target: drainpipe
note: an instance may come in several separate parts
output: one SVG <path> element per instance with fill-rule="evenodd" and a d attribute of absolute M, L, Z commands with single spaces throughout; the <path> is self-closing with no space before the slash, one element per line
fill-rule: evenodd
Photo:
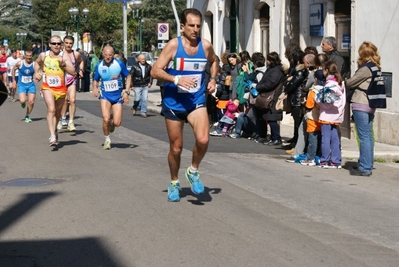
<path fill-rule="evenodd" d="M 284 40 L 285 34 L 286 32 L 282 29 L 284 29 L 286 25 L 285 16 L 286 5 L 286 1 L 281 1 L 280 8 L 281 8 L 280 13 L 280 19 L 279 32 L 280 36 L 279 37 L 280 42 L 279 47 L 280 47 L 280 51 L 285 51 L 285 45 Z M 280 58 L 280 59 L 284 60 L 286 58 L 281 55 Z M 275 8 L 275 1 L 273 1 L 273 8 Z M 273 51 L 274 51 L 274 49 L 272 47 L 268 50 Z M 274 32 L 271 28 L 271 31 L 269 32 Z M 271 37 L 270 39 L 272 39 Z"/>
<path fill-rule="evenodd" d="M 181 35 L 180 26 L 180 22 L 179 17 L 177 13 L 176 7 L 174 1 L 175 0 L 171 0 L 171 3 L 173 10 L 177 25 L 177 30 L 176 28 L 177 36 L 180 36 Z M 186 0 L 188 1 L 190 0 Z"/>

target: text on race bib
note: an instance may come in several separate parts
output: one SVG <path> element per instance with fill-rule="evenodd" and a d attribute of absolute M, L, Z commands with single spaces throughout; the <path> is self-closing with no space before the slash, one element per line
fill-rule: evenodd
<path fill-rule="evenodd" d="M 115 91 L 119 89 L 118 85 L 118 81 L 117 80 L 113 80 L 111 81 L 103 81 L 104 91 L 108 92 Z"/>
<path fill-rule="evenodd" d="M 31 83 L 32 81 L 32 77 L 30 76 L 22 76 L 21 78 L 21 82 L 24 83 Z"/>
<path fill-rule="evenodd" d="M 199 74 L 195 75 L 195 74 L 191 75 L 185 75 L 181 77 L 188 77 L 192 78 L 195 82 L 195 83 L 194 87 L 190 88 L 186 88 L 181 86 L 178 86 L 178 93 L 194 93 L 199 91 L 201 87 L 202 80 L 201 77 L 203 77 Z"/>
<path fill-rule="evenodd" d="M 47 84 L 51 87 L 57 87 L 61 86 L 61 78 L 57 76 L 47 76 Z"/>

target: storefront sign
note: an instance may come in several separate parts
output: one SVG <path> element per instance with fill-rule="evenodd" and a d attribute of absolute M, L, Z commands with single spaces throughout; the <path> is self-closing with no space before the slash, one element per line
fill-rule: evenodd
<path fill-rule="evenodd" d="M 309 8 L 310 14 L 310 20 L 309 18 L 310 24 L 310 36 L 323 36 L 324 34 L 324 4 L 322 3 L 318 3 L 314 4 L 311 4 Z"/>

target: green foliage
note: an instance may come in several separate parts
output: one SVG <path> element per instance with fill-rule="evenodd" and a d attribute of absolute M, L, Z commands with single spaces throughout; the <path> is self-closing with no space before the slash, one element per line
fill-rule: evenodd
<path fill-rule="evenodd" d="M 386 159 L 377 157 L 375 157 L 374 160 L 375 162 L 382 163 L 386 163 Z"/>
<path fill-rule="evenodd" d="M 33 17 L 32 12 L 29 1 L 0 0 L 0 39 L 8 39 L 10 47 L 18 49 L 20 48 L 20 40 L 16 36 L 16 32 L 24 32 L 28 34 L 27 38 L 24 39 L 23 44 L 23 49 L 28 48 L 33 40 L 38 37 L 35 30 L 38 24 L 37 20 Z"/>
<path fill-rule="evenodd" d="M 141 9 L 141 14 L 143 19 L 142 32 L 142 44 L 143 50 L 146 50 L 146 47 L 151 47 L 151 45 L 157 47 L 157 43 L 162 41 L 158 41 L 157 36 L 158 31 L 157 27 L 158 23 L 169 23 L 169 35 L 171 39 L 177 36 L 177 26 L 172 6 L 170 1 L 160 0 L 143 0 L 143 5 Z M 132 36 L 134 37 L 136 44 L 138 43 L 139 25 L 137 18 L 133 18 L 131 12 L 130 14 L 128 32 L 131 41 Z M 186 0 L 175 0 L 175 3 L 178 15 L 186 8 Z"/>
<path fill-rule="evenodd" d="M 32 0 L 32 8 L 34 16 L 37 19 L 38 23 L 36 31 L 39 36 L 40 34 L 40 38 L 46 43 L 48 42 L 51 34 L 51 30 L 56 30 L 63 29 L 62 25 L 59 21 L 58 17 L 55 11 L 57 8 L 64 0 L 55 1 L 41 0 Z"/>
<path fill-rule="evenodd" d="M 28 32 L 28 37 L 24 44 L 26 48 L 33 42 L 41 42 L 48 43 L 51 34 L 51 30 L 65 30 L 69 32 L 76 31 L 76 24 L 71 19 L 68 10 L 72 7 L 77 7 L 80 11 L 85 7 L 89 9 L 88 22 L 79 22 L 78 32 L 81 34 L 84 32 L 90 32 L 94 47 L 102 47 L 106 44 L 110 44 L 114 46 L 116 50 L 122 50 L 123 46 L 123 15 L 122 2 L 108 2 L 105 0 L 59 0 L 55 1 L 45 0 L 0 0 L 0 38 L 8 39 L 11 44 L 15 46 L 19 44 L 14 33 L 21 31 Z M 142 17 L 142 43 L 143 51 L 146 47 L 157 46 L 157 23 L 164 22 L 169 23 L 170 29 L 170 38 L 176 37 L 177 27 L 172 7 L 170 1 L 160 0 L 143 0 L 143 7 L 140 9 Z M 130 51 L 133 43 L 138 45 L 139 25 L 137 17 L 133 18 L 131 11 L 128 15 L 128 50 Z M 185 8 L 186 0 L 175 0 L 178 15 Z M 20 3 L 29 6 L 31 2 L 31 8 L 23 7 Z"/>
<path fill-rule="evenodd" d="M 84 7 L 89 9 L 88 19 L 87 22 L 80 22 L 78 30 L 79 34 L 86 32 L 90 32 L 93 43 L 102 46 L 107 43 L 112 44 L 121 39 L 121 35 L 118 31 L 122 28 L 122 3 L 110 2 L 106 2 L 106 0 L 97 0 L 85 1 L 65 0 L 58 5 L 56 12 L 58 19 L 64 25 L 63 29 L 67 29 L 71 32 L 76 32 L 76 24 L 70 18 L 68 10 L 72 7 L 76 7 L 82 11 Z"/>

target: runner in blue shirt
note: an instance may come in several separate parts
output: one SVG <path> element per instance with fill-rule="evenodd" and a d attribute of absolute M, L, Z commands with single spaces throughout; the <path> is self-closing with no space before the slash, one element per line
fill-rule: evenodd
<path fill-rule="evenodd" d="M 176 202 L 180 200 L 180 184 L 178 180 L 178 173 L 180 166 L 181 156 L 183 145 L 183 131 L 184 123 L 188 122 L 193 129 L 196 140 L 193 150 L 191 166 L 186 170 L 185 175 L 187 180 L 191 186 L 191 189 L 194 194 L 200 194 L 204 192 L 204 188 L 198 172 L 199 165 L 206 153 L 209 141 L 209 121 L 206 106 L 206 92 L 210 93 L 214 92 L 216 83 L 216 78 L 219 68 L 218 61 L 212 46 L 210 42 L 199 37 L 201 28 L 202 18 L 202 14 L 196 9 L 190 8 L 183 11 L 181 17 L 181 23 L 182 35 L 169 41 L 161 53 L 152 70 L 151 75 L 156 79 L 164 81 L 164 97 L 162 107 L 162 113 L 165 117 L 166 126 L 169 138 L 170 146 L 170 150 L 168 156 L 168 161 L 172 180 L 168 188 L 168 201 Z M 211 76 L 209 82 L 205 80 L 205 65 L 209 61 Z"/>
<path fill-rule="evenodd" d="M 105 141 L 102 149 L 108 150 L 111 149 L 111 142 L 109 134 L 113 132 L 115 128 L 121 126 L 122 114 L 122 103 L 129 104 L 131 77 L 124 63 L 118 59 L 114 59 L 114 49 L 110 46 L 105 46 L 102 53 L 103 59 L 95 66 L 93 81 L 93 96 L 98 97 L 100 100 L 101 109 L 103 118 L 103 122 L 102 126 L 105 137 Z M 126 84 L 128 88 L 124 91 L 123 88 L 122 77 L 126 77 Z"/>
<path fill-rule="evenodd" d="M 25 108 L 27 102 L 28 102 L 25 119 L 26 124 L 32 122 L 30 115 L 33 109 L 36 95 L 36 86 L 34 80 L 34 68 L 33 55 L 32 51 L 25 51 L 25 59 L 16 63 L 12 70 L 12 80 L 14 84 L 18 87 L 17 93 L 18 93 L 20 103 L 22 108 Z M 16 74 L 17 70 L 19 70 L 19 74 L 17 77 Z"/>

